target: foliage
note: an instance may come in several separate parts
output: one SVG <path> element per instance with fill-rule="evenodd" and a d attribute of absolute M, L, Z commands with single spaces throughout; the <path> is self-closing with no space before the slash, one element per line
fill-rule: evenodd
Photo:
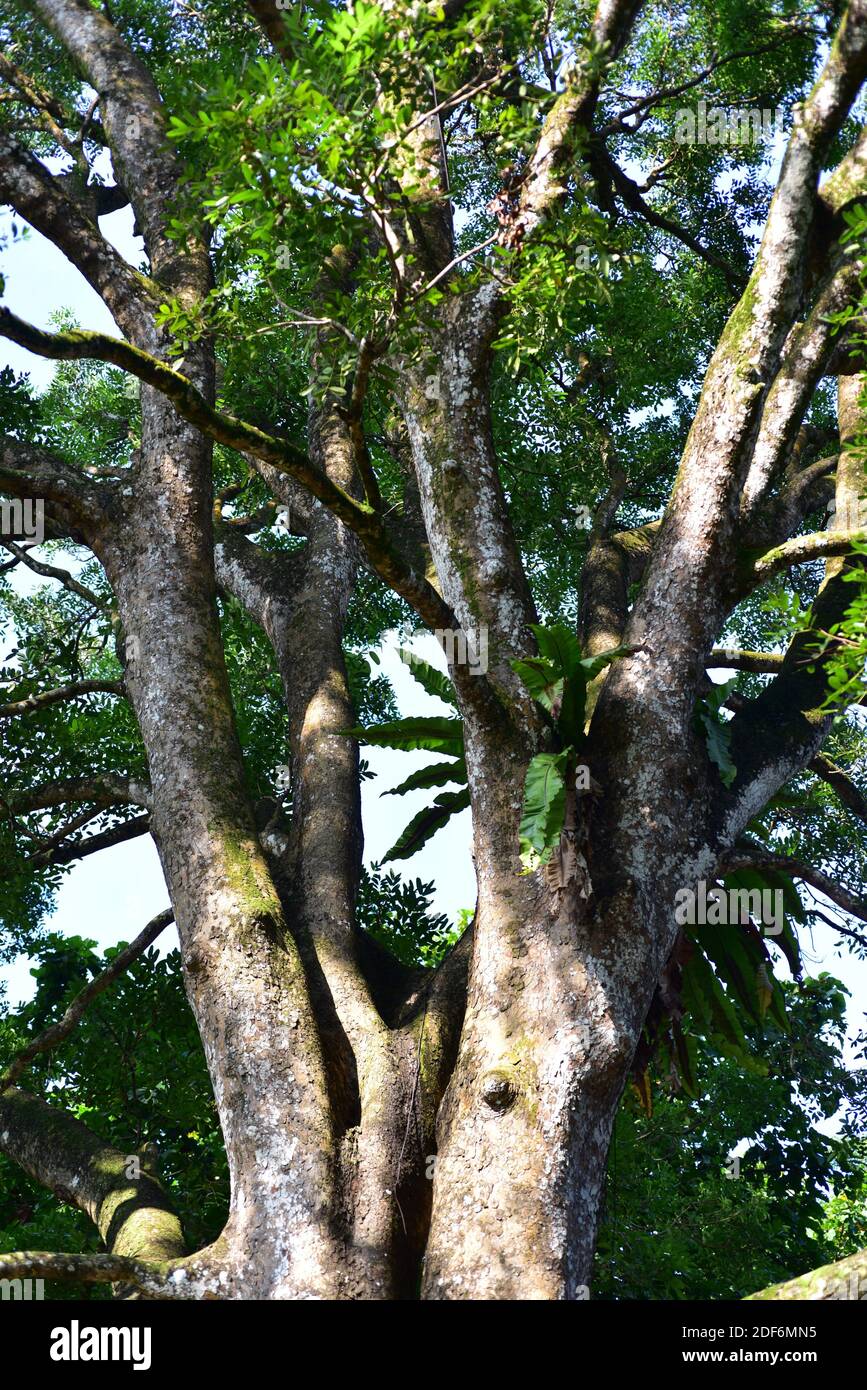
<path fill-rule="evenodd" d="M 463 724 L 455 712 L 455 694 L 449 678 L 408 649 L 401 649 L 401 656 L 411 675 L 427 694 L 441 700 L 454 712 L 449 716 L 415 716 L 348 730 L 347 734 L 370 746 L 395 748 L 404 751 L 423 751 L 446 756 L 449 760 L 424 767 L 411 774 L 400 784 L 382 795 L 402 795 L 412 791 L 455 784 L 460 790 L 441 792 L 435 796 L 431 805 L 422 809 L 411 821 L 382 859 L 382 863 L 412 856 L 456 814 L 470 806 L 466 767 L 463 754 Z"/>
<path fill-rule="evenodd" d="M 697 729 L 704 732 L 709 758 L 719 770 L 720 778 L 724 786 L 730 786 L 737 775 L 737 770 L 731 758 L 731 735 L 726 722 L 721 716 L 722 706 L 737 683 L 737 678 L 721 684 L 716 684 L 699 700 L 696 718 Z"/>
<path fill-rule="evenodd" d="M 583 737 L 584 711 L 588 683 L 626 650 L 622 648 L 584 659 L 575 637 L 565 627 L 533 625 L 540 656 L 512 662 L 514 669 L 550 717 L 555 738 L 562 747 L 560 754 L 540 753 L 532 760 L 527 774 L 521 835 L 522 859 L 529 871 L 547 861 L 561 834 L 565 804 L 565 778 L 575 773 L 579 745 Z M 346 732 L 371 746 L 383 746 L 409 751 L 420 750 L 449 756 L 453 761 L 422 768 L 385 794 L 394 795 L 455 782 L 462 790 L 442 793 L 413 819 L 382 861 L 411 856 L 455 815 L 469 806 L 461 719 L 455 716 L 412 717 Z M 455 692 L 448 677 L 407 649 L 400 652 L 411 674 L 425 692 L 455 709 Z"/>
<path fill-rule="evenodd" d="M 771 1023 L 763 1039 L 753 1038 L 766 1063 L 760 1072 L 748 1070 L 707 1043 L 698 1049 L 695 1092 L 690 1096 L 663 1075 L 654 1083 L 651 1116 L 627 1097 L 618 1116 L 609 1170 L 605 1215 L 597 1253 L 595 1295 L 620 1299 L 735 1299 L 864 1248 L 867 1223 L 864 1104 L 867 1072 L 848 1070 L 844 1062 L 845 990 L 824 972 L 816 978 L 783 985 L 791 1027 L 785 1033 Z M 834 1138 L 818 1127 L 837 1116 L 840 1129 Z"/>
<path fill-rule="evenodd" d="M 185 994 L 177 949 L 164 953 L 153 946 L 91 1004 L 69 1039 L 34 1061 L 24 1083 L 76 1116 L 123 1154 L 138 1155 L 146 1144 L 154 1146 L 161 1178 L 178 1210 L 186 1236 L 194 1248 L 215 1238 L 226 1220 L 228 1193 L 225 1157 L 200 1039 Z M 30 1036 L 58 1020 L 79 989 L 111 961 L 124 942 L 98 956 L 94 941 L 48 932 L 33 952 L 34 998 L 14 1010 L 5 1005 L 0 1013 L 0 1069 Z M 0 1159 L 0 1251 L 36 1247 L 43 1238 L 48 1249 L 98 1249 L 98 1237 L 84 1216 L 50 1196 L 5 1159 Z"/>
<path fill-rule="evenodd" d="M 559 843 L 565 820 L 568 784 L 575 784 L 581 745 L 584 738 L 585 710 L 589 682 L 615 660 L 627 653 L 629 649 L 621 647 L 590 657 L 583 657 L 577 639 L 572 632 L 559 624 L 548 628 L 534 624 L 533 629 L 540 655 L 535 658 L 512 661 L 513 667 L 534 699 L 540 704 L 550 718 L 553 736 L 558 751 L 537 753 L 530 762 L 526 777 L 522 820 L 520 830 L 521 858 L 527 872 L 532 872 L 546 863 Z"/>
<path fill-rule="evenodd" d="M 434 892 L 434 885 L 420 880 L 404 881 L 394 870 L 382 874 L 377 867 L 362 874 L 359 896 L 358 920 L 361 927 L 405 965 L 432 968 L 440 962 L 462 934 L 462 926 L 455 927 L 444 914 L 431 914 L 430 905 Z"/>

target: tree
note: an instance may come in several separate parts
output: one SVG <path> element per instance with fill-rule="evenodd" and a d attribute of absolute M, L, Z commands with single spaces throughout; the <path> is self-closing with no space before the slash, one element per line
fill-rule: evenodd
<path fill-rule="evenodd" d="M 707 1019 L 740 1048 L 738 1013 L 781 1007 L 768 941 L 795 953 L 793 922 L 824 909 L 794 892 L 793 879 L 831 900 L 856 947 L 863 920 L 865 794 L 850 774 L 864 749 L 860 724 L 844 717 L 864 655 L 861 402 L 865 144 L 857 104 L 867 68 L 867 5 L 642 5 L 635 0 L 405 3 L 207 5 L 5 1 L 0 197 L 66 255 L 112 311 L 120 338 L 59 322 L 50 333 L 0 310 L 2 335 L 64 365 L 44 398 L 6 378 L 0 481 L 9 501 L 44 501 L 47 535 L 83 561 L 76 573 L 36 557 L 33 530 L 7 534 L 8 574 L 27 566 L 61 587 L 57 605 L 6 595 L 23 641 L 4 707 L 8 926 L 27 939 L 64 864 L 144 832 L 158 845 L 179 936 L 184 981 L 207 1062 L 232 1183 L 229 1216 L 220 1236 L 191 1253 L 154 1174 L 130 1178 L 119 1154 L 58 1107 L 19 1089 L 26 1054 L 7 1065 L 0 1101 L 0 1149 L 36 1180 L 93 1217 L 107 1253 L 5 1256 L 3 1270 L 129 1283 L 147 1294 L 271 1298 L 577 1298 L 589 1283 L 613 1119 L 631 1069 L 645 1087 L 652 1046 L 665 1041 L 689 1075 L 689 1020 Z M 479 895 L 471 927 L 438 965 L 397 959 L 363 923 L 393 910 L 395 886 L 362 880 L 358 742 L 389 714 L 358 659 L 397 615 L 441 634 L 457 713 L 397 737 L 450 754 L 457 793 L 437 793 L 434 826 L 468 794 Z M 103 236 L 99 218 L 130 205 L 144 245 L 142 266 L 132 267 Z M 772 188 L 761 140 L 766 105 L 784 113 L 785 153 Z M 787 920 L 761 919 L 749 891 L 783 895 Z M 677 907 L 708 897 L 734 913 L 691 922 Z M 742 674 L 735 689 L 714 689 L 706 672 L 720 664 Z"/>

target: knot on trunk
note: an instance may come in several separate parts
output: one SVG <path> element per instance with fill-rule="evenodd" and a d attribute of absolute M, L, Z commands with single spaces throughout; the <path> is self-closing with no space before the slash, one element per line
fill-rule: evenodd
<path fill-rule="evenodd" d="M 482 1084 L 482 1096 L 485 1103 L 497 1113 L 502 1113 L 511 1108 L 518 1096 L 517 1088 L 504 1072 L 492 1072 L 485 1077 Z"/>

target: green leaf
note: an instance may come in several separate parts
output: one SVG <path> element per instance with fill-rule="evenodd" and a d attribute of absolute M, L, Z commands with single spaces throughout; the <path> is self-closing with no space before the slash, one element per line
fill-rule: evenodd
<path fill-rule="evenodd" d="M 718 768 L 721 780 L 726 787 L 731 786 L 737 775 L 737 770 L 731 758 L 731 731 L 727 723 L 721 721 L 708 711 L 700 710 L 698 717 L 699 723 L 704 732 L 709 759 Z"/>
<path fill-rule="evenodd" d="M 418 656 L 408 649 L 400 648 L 399 652 L 401 659 L 413 677 L 426 693 L 443 701 L 454 709 L 455 706 L 455 690 L 449 677 Z"/>
<path fill-rule="evenodd" d="M 385 863 L 395 859 L 407 858 L 416 853 L 436 832 L 444 827 L 452 816 L 470 806 L 470 796 L 468 788 L 457 792 L 445 792 L 436 797 L 433 805 L 424 809 L 415 816 L 381 862 Z"/>
<path fill-rule="evenodd" d="M 671 1036 L 673 1047 L 673 1055 L 682 1088 L 692 1099 L 699 1099 L 699 1089 L 696 1078 L 697 1044 L 692 1036 L 686 1037 L 676 1019 L 671 1020 Z"/>
<path fill-rule="evenodd" d="M 396 787 L 383 792 L 381 795 L 403 795 L 408 792 L 436 787 L 451 783 L 465 785 L 467 781 L 467 769 L 463 758 L 453 761 L 437 763 L 419 769 L 411 774 L 406 780 Z"/>
<path fill-rule="evenodd" d="M 511 661 L 512 668 L 521 679 L 529 692 L 544 708 L 551 712 L 556 702 L 563 697 L 564 679 L 559 675 L 551 662 L 543 658 L 526 658 Z"/>
<path fill-rule="evenodd" d="M 701 1030 L 702 1022 L 710 1035 L 718 1041 L 725 1052 L 736 1058 L 749 1070 L 762 1072 L 762 1063 L 751 1053 L 735 1009 L 702 950 L 697 948 L 684 968 L 682 994 L 685 1007 L 698 1023 Z"/>
<path fill-rule="evenodd" d="M 559 730 L 565 743 L 575 746 L 583 736 L 588 682 L 611 662 L 633 650 L 629 647 L 618 647 L 588 658 L 583 658 L 577 639 L 570 630 L 561 625 L 547 628 L 535 623 L 532 627 L 542 656 L 511 661 L 511 665 L 530 693 L 548 712 L 556 715 Z"/>
<path fill-rule="evenodd" d="M 698 926 L 692 930 L 700 948 L 715 966 L 718 976 L 731 992 L 732 998 L 751 1022 L 761 1024 L 764 1010 L 756 986 L 757 970 L 769 963 L 769 956 L 759 932 L 748 923 L 729 923 L 725 924 Z"/>
<path fill-rule="evenodd" d="M 585 678 L 588 682 L 601 672 L 606 666 L 623 657 L 634 653 L 636 649 L 631 646 L 619 646 L 600 653 L 595 656 L 582 659 L 580 663 L 581 670 L 585 673 Z"/>
<path fill-rule="evenodd" d="M 558 624 L 548 627 L 537 624 L 530 624 L 531 628 L 535 636 L 541 657 L 551 663 L 557 676 L 568 677 L 576 672 L 582 660 L 581 651 L 577 637 L 574 632 L 562 625 Z"/>
<path fill-rule="evenodd" d="M 570 746 L 579 744 L 583 738 L 587 695 L 587 683 L 579 666 L 575 673 L 565 681 L 562 703 L 557 723 L 559 731 L 564 741 Z"/>
<path fill-rule="evenodd" d="M 789 875 L 777 869 L 763 868 L 743 868 L 725 876 L 725 886 L 762 890 L 766 888 L 782 891 L 784 911 L 782 932 L 773 937 L 773 942 L 783 951 L 793 975 L 797 978 L 802 974 L 803 967 L 798 939 L 789 919 L 802 924 L 806 921 L 805 910 L 798 891 Z"/>
<path fill-rule="evenodd" d="M 344 736 L 352 737 L 369 746 L 387 747 L 409 751 L 419 750 L 444 753 L 457 757 L 463 757 L 463 727 L 461 719 L 444 716 L 418 716 L 384 723 L 366 728 L 356 727 L 341 731 Z"/>
<path fill-rule="evenodd" d="M 723 683 L 712 683 L 710 690 L 706 693 L 701 702 L 704 707 L 715 715 L 719 714 L 732 690 L 737 683 L 738 677 L 734 677 Z"/>
<path fill-rule="evenodd" d="M 569 754 L 567 750 L 557 754 L 545 753 L 537 754 L 530 763 L 527 772 L 520 835 L 521 860 L 527 871 L 533 871 L 547 862 L 554 848 L 558 845 L 564 822 L 566 797 L 566 777 Z"/>

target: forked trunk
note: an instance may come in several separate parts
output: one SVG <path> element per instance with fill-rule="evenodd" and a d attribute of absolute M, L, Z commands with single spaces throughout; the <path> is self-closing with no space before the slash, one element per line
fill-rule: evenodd
<path fill-rule="evenodd" d="M 603 901 L 594 897 L 586 863 L 592 849 L 583 813 L 577 810 L 557 852 L 544 870 L 524 875 L 517 852 L 524 768 L 514 754 L 503 756 L 503 734 L 484 749 L 480 763 L 486 771 L 475 799 L 475 849 L 479 896 L 466 1016 L 457 1063 L 437 1122 L 438 1147 L 432 1226 L 425 1260 L 424 1297 L 431 1299 L 580 1299 L 588 1296 L 612 1125 L 659 972 L 673 935 L 673 913 L 653 912 L 626 886 Z"/>

